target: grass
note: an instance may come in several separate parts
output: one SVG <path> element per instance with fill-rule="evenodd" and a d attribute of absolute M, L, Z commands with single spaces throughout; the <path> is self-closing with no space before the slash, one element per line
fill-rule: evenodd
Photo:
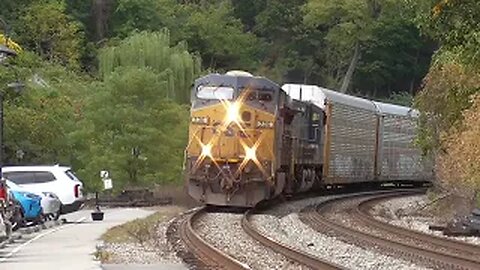
<path fill-rule="evenodd" d="M 161 207 L 161 209 L 153 214 L 145 218 L 140 219 L 136 219 L 120 225 L 110 228 L 107 232 L 102 235 L 101 239 L 108 243 L 138 243 L 143 245 L 151 239 L 155 238 L 156 225 L 161 222 L 169 219 L 182 210 L 182 207 L 170 206 L 164 206 L 166 207 Z"/>
<path fill-rule="evenodd" d="M 111 258 L 112 256 L 112 254 L 107 251 L 99 249 L 92 255 L 95 257 L 95 260 L 100 261 L 102 263 L 108 262 Z"/>

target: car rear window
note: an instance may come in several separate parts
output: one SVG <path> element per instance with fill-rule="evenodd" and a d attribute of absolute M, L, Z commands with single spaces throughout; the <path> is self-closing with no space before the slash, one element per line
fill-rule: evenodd
<path fill-rule="evenodd" d="M 6 172 L 8 173 L 3 173 L 4 177 L 8 179 L 14 183 L 19 185 L 45 183 L 50 182 L 55 180 L 55 177 L 52 173 L 48 172 Z"/>
<path fill-rule="evenodd" d="M 23 184 L 34 184 L 35 182 L 34 172 L 10 172 L 6 173 L 3 173 L 3 176 L 9 180 L 16 184 L 22 185 Z"/>
<path fill-rule="evenodd" d="M 69 170 L 68 170 L 64 172 L 66 173 L 65 174 L 72 180 L 76 181 L 80 181 L 76 176 L 73 171 Z"/>
<path fill-rule="evenodd" d="M 48 172 L 36 172 L 34 173 L 35 177 L 35 183 L 45 183 L 50 182 L 55 180 L 55 176 L 52 173 Z"/>

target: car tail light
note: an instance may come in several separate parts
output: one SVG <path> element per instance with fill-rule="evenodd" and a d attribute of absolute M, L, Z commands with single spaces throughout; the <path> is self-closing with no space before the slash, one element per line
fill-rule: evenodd
<path fill-rule="evenodd" d="M 5 185 L 1 183 L 0 184 L 0 200 L 2 200 L 6 201 L 7 199 L 7 190 Z"/>
<path fill-rule="evenodd" d="M 74 188 L 74 194 L 75 198 L 78 198 L 80 194 L 80 185 L 78 184 L 76 184 Z"/>

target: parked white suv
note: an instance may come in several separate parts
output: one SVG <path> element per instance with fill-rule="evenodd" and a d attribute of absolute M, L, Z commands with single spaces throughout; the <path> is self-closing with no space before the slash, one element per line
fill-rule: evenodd
<path fill-rule="evenodd" d="M 18 185 L 25 188 L 34 193 L 49 192 L 56 194 L 62 203 L 61 208 L 61 213 L 63 214 L 76 211 L 84 204 L 84 197 L 82 193 L 83 188 L 83 184 L 74 174 L 70 167 L 54 165 L 55 166 L 15 166 L 3 167 L 3 176 Z"/>

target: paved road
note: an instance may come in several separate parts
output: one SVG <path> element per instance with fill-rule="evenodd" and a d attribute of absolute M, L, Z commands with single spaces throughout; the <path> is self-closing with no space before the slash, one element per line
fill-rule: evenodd
<path fill-rule="evenodd" d="M 64 216 L 68 222 L 62 226 L 42 231 L 25 237 L 19 242 L 0 250 L 0 270 L 23 270 L 27 269 L 44 270 L 59 270 L 63 269 L 76 270 L 96 270 L 101 269 L 99 262 L 94 261 L 92 255 L 95 251 L 98 238 L 109 228 L 116 225 L 121 224 L 133 219 L 147 216 L 153 212 L 142 209 L 123 208 L 125 209 L 104 209 L 105 215 L 104 221 L 100 222 L 95 222 L 91 221 L 90 214 L 91 210 L 84 210 Z"/>

